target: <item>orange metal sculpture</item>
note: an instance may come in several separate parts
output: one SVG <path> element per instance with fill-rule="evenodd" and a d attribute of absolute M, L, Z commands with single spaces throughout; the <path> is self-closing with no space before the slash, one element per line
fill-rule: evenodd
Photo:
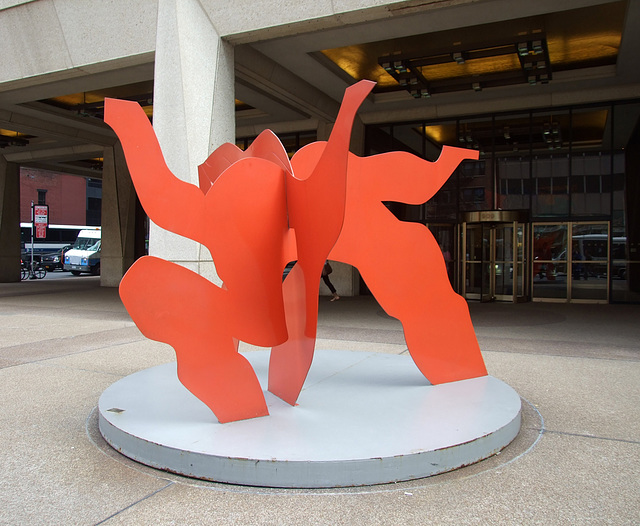
<path fill-rule="evenodd" d="M 445 146 L 437 162 L 429 162 L 404 152 L 394 152 L 362 158 L 353 155 L 349 156 L 347 203 L 343 229 L 330 257 L 335 260 L 346 262 L 358 268 L 367 285 L 385 311 L 402 322 L 407 346 L 416 365 L 432 385 L 485 375 L 486 371 L 470 318 L 466 301 L 451 288 L 442 252 L 426 225 L 398 221 L 381 201 L 393 201 L 417 205 L 426 202 L 437 192 L 463 159 L 477 159 L 479 152 Z M 305 151 L 303 155 L 316 156 L 320 154 L 321 146 L 316 144 Z"/>
<path fill-rule="evenodd" d="M 238 341 L 273 347 L 269 367 L 269 391 L 294 405 L 312 363 L 317 325 L 318 289 L 323 263 L 328 257 L 356 265 L 383 307 L 402 321 L 411 355 L 423 374 L 434 384 L 485 375 L 485 369 L 464 300 L 451 290 L 440 250 L 425 226 L 398 222 L 385 208 L 381 200 L 423 203 L 433 195 L 464 158 L 474 158 L 474 152 L 446 147 L 437 163 L 430 163 L 411 155 L 398 152 L 365 158 L 355 157 L 347 152 L 355 113 L 375 83 L 363 81 L 348 88 L 329 141 L 311 144 L 289 159 L 280 141 L 269 130 L 262 133 L 245 152 L 230 144 L 221 145 L 199 168 L 199 188 L 176 178 L 167 167 L 151 125 L 139 105 L 128 101 L 106 100 L 105 121 L 118 133 L 135 187 L 148 216 L 161 227 L 204 244 L 210 251 L 223 284 L 220 288 L 199 275 L 176 264 L 148 256 L 139 259 L 126 274 L 120 285 L 121 298 L 133 320 L 147 337 L 171 344 L 176 352 L 180 382 L 211 409 L 221 423 L 268 415 L 263 391 L 248 361 L 238 351 Z M 283 284 L 281 277 L 285 264 L 298 260 Z M 394 272 L 402 264 L 403 272 Z"/>

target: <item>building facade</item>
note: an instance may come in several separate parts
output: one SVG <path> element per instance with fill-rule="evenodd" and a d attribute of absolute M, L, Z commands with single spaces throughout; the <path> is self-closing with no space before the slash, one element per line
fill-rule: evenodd
<path fill-rule="evenodd" d="M 20 223 L 31 222 L 31 203 L 39 205 L 49 205 L 49 223 L 54 224 L 99 226 L 101 222 L 101 179 L 87 179 L 63 173 L 23 166 L 20 170 Z"/>
<path fill-rule="evenodd" d="M 102 173 L 103 285 L 114 286 L 138 254 L 135 248 L 143 222 L 118 141 L 102 120 L 105 96 L 139 101 L 151 118 L 168 166 L 181 179 L 197 184 L 197 166 L 222 142 L 235 142 L 243 148 L 266 127 L 277 132 L 290 152 L 312 140 L 327 139 L 345 87 L 363 78 L 378 84 L 361 109 L 352 137 L 352 152 L 365 156 L 399 149 L 435 161 L 444 145 L 476 149 L 480 160 L 464 162 L 432 200 L 420 206 L 386 203 L 399 220 L 425 223 L 441 245 L 453 287 L 469 300 L 638 302 L 640 294 L 640 225 L 637 178 L 640 102 L 640 74 L 636 57 L 640 44 L 640 4 L 631 0 L 580 0 L 527 2 L 499 0 L 297 2 L 196 0 L 118 0 L 107 4 L 65 0 L 6 0 L 0 4 L 0 27 L 9 39 L 0 76 L 0 216 L 1 280 L 13 280 L 17 269 L 13 224 L 17 221 L 19 197 L 15 180 L 18 167 L 40 166 L 90 178 L 98 165 Z M 192 242 L 150 225 L 149 253 L 178 263 L 216 281 L 215 267 L 206 249 Z M 338 264 L 332 277 L 343 295 L 367 293 L 356 269 Z"/>

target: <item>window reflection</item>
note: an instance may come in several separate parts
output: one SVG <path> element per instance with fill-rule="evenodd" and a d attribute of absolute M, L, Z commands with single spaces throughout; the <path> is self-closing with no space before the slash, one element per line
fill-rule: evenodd
<path fill-rule="evenodd" d="M 465 212 L 497 210 L 521 210 L 537 228 L 529 231 L 528 240 L 536 252 L 534 258 L 527 257 L 527 288 L 536 297 L 606 300 L 607 296 L 595 283 L 603 283 L 611 301 L 640 301 L 640 262 L 629 258 L 640 253 L 640 215 L 630 212 L 640 207 L 640 185 L 637 175 L 640 171 L 640 100 L 593 106 L 538 110 L 435 121 L 367 126 L 367 154 L 404 149 L 430 160 L 437 159 L 443 145 L 471 148 L 479 152 L 479 161 L 464 161 L 430 202 L 413 209 L 397 202 L 392 205 L 397 216 L 408 220 L 459 224 Z M 581 260 L 577 275 L 572 262 L 573 237 L 588 234 L 566 229 L 581 224 L 595 224 L 609 224 L 610 254 L 606 267 L 601 260 Z M 468 287 L 480 289 L 483 277 L 478 262 L 477 269 L 467 268 Z M 560 283 L 566 292 L 552 291 Z M 551 246 L 543 246 L 549 238 L 555 239 Z M 464 275 L 461 264 L 457 269 L 460 276 Z M 540 227 L 553 222 L 556 226 Z"/>

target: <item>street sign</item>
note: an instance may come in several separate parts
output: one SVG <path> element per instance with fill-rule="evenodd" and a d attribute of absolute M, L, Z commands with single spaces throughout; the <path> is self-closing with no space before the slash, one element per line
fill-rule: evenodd
<path fill-rule="evenodd" d="M 36 238 L 46 238 L 46 228 L 48 225 L 48 205 L 34 205 L 34 213 L 35 235 Z"/>

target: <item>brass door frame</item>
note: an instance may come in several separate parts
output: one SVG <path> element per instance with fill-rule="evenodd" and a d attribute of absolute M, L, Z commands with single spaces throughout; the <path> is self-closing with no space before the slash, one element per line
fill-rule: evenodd
<path fill-rule="evenodd" d="M 485 213 L 485 217 L 491 219 L 514 219 L 510 221 L 465 221 L 462 225 L 461 248 L 461 295 L 467 299 L 485 301 L 505 301 L 516 302 L 527 301 L 529 289 L 527 276 L 529 271 L 527 263 L 528 224 L 516 221 L 517 215 L 490 215 Z M 502 259 L 498 260 L 496 256 L 497 246 L 497 232 L 499 228 L 511 227 L 510 259 L 506 258 L 503 247 Z M 502 273 L 509 272 L 512 290 L 511 294 L 496 294 L 497 269 Z M 480 249 L 481 259 L 477 260 L 468 249 L 470 229 L 479 230 L 475 235 L 480 235 L 482 240 Z M 479 268 L 480 275 L 480 292 L 470 292 L 472 279 L 478 279 L 475 275 Z M 469 219 L 482 219 L 482 213 L 471 213 Z M 485 241 L 488 245 L 485 250 Z"/>
<path fill-rule="evenodd" d="M 562 265 L 565 271 L 566 278 L 564 292 L 564 297 L 556 297 L 534 296 L 535 275 L 532 269 L 529 279 L 531 290 L 532 301 L 539 302 L 584 303 L 609 303 L 611 292 L 611 255 L 610 251 L 611 239 L 611 221 L 560 221 L 556 222 L 548 221 L 539 221 L 531 224 L 531 235 L 532 241 L 529 245 L 531 261 L 538 265 Z M 574 272 L 573 271 L 574 266 L 585 262 L 574 259 L 572 247 L 574 239 L 574 227 L 588 226 L 590 225 L 606 225 L 606 277 L 606 293 L 604 298 L 576 298 L 573 291 Z M 567 230 L 567 236 L 564 257 L 553 259 L 543 259 L 535 260 L 535 244 L 533 238 L 536 233 L 536 226 L 554 226 L 552 225 L 565 226 Z M 586 263 L 588 268 L 595 263 Z"/>

